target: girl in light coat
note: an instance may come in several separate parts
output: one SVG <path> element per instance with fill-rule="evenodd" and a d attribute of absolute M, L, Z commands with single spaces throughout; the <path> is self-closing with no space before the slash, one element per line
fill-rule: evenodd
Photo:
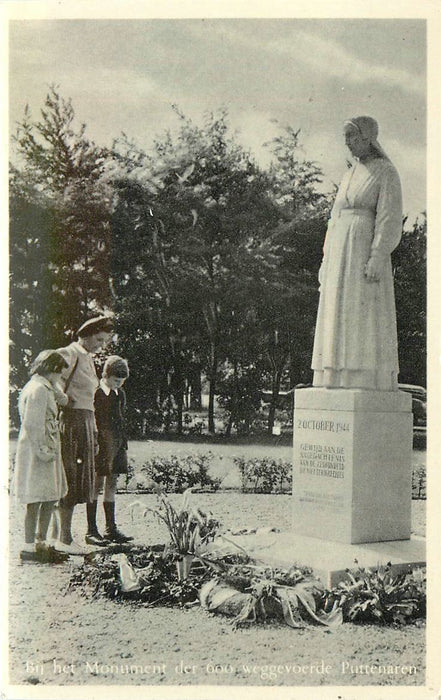
<path fill-rule="evenodd" d="M 58 384 L 62 370 L 67 367 L 67 362 L 57 351 L 45 350 L 38 355 L 30 369 L 31 378 L 21 391 L 19 402 L 19 411 L 21 424 L 17 447 L 15 466 L 15 494 L 20 502 L 26 504 L 25 528 L 25 543 L 21 553 L 21 559 L 30 559 L 37 550 L 43 551 L 48 548 L 45 543 L 49 522 L 56 503 L 67 493 L 67 482 L 61 456 L 60 438 L 58 422 L 58 404 L 67 404 L 67 398 L 61 391 Z"/>

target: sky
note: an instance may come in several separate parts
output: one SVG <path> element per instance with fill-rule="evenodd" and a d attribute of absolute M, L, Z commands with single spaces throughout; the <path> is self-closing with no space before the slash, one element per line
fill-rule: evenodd
<path fill-rule="evenodd" d="M 27 103 L 37 119 L 50 83 L 57 85 L 63 98 L 71 98 L 78 122 L 87 124 L 86 134 L 99 145 L 109 145 L 122 131 L 147 150 L 153 138 L 177 126 L 177 118 L 171 107 L 173 103 L 198 124 L 206 112 L 226 108 L 238 141 L 251 151 L 262 165 L 268 165 L 270 154 L 263 144 L 279 133 L 284 124 L 299 129 L 304 157 L 317 162 L 323 170 L 325 191 L 341 180 L 348 155 L 343 139 L 343 121 L 364 113 L 376 118 L 380 127 L 379 141 L 400 172 L 403 189 L 404 212 L 413 220 L 426 206 L 426 28 L 424 19 L 291 19 L 239 19 L 13 20 L 9 26 L 9 131 L 13 133 Z"/>

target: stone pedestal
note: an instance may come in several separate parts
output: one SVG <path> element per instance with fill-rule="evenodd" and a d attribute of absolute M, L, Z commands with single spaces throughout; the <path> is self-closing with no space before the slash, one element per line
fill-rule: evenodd
<path fill-rule="evenodd" d="M 347 571 L 361 567 L 375 569 L 390 563 L 392 575 L 413 570 L 426 565 L 426 543 L 423 537 L 412 536 L 410 540 L 356 544 L 348 544 L 326 541 L 289 532 L 272 532 L 259 534 L 259 531 L 253 535 L 232 536 L 231 540 L 244 548 L 249 555 L 271 566 L 290 569 L 293 565 L 303 565 L 311 568 L 314 574 L 328 588 L 334 587 L 341 581 L 348 579 Z M 213 549 L 222 544 L 214 541 Z"/>
<path fill-rule="evenodd" d="M 411 396 L 402 392 L 381 392 L 364 390 L 311 388 L 296 390 L 295 395 L 294 429 L 293 514 L 293 529 L 295 533 L 311 537 L 350 544 L 410 539 L 411 530 L 411 466 L 412 444 L 412 409 Z"/>

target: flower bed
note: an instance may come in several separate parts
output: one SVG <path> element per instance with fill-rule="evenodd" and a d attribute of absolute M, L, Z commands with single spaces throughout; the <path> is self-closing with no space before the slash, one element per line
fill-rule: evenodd
<path fill-rule="evenodd" d="M 157 606 L 192 606 L 200 603 L 207 611 L 232 617 L 233 628 L 248 622 L 279 621 L 295 628 L 316 624 L 332 626 L 347 622 L 365 622 L 387 624 L 404 624 L 418 618 L 424 618 L 426 609 L 425 570 L 393 576 L 388 566 L 373 570 L 360 569 L 352 573 L 348 572 L 349 581 L 343 581 L 331 590 L 326 590 L 307 568 L 293 567 L 289 570 L 262 566 L 244 554 L 218 556 L 196 556 L 187 574 L 183 578 L 176 565 L 180 559 L 163 545 L 151 547 L 126 547 L 124 551 L 102 552 L 86 557 L 83 565 L 71 575 L 69 590 L 75 589 L 88 598 L 106 597 L 116 601 Z"/>
<path fill-rule="evenodd" d="M 119 487 L 120 492 L 141 493 L 151 490 L 150 483 L 151 479 L 161 484 L 162 488 L 169 493 L 182 493 L 185 489 L 190 487 L 206 491 L 216 491 L 222 488 L 222 478 L 210 473 L 214 454 L 210 451 L 203 454 L 156 456 L 139 465 L 131 461 L 129 474 L 121 479 Z M 242 456 L 232 456 L 232 462 L 240 476 L 240 490 L 244 493 L 252 493 L 271 494 L 292 492 L 292 463 L 285 460 L 265 457 L 246 458 Z M 426 467 L 419 465 L 412 470 L 412 499 L 426 499 Z"/>
<path fill-rule="evenodd" d="M 426 614 L 426 582 L 424 569 L 392 576 L 390 565 L 373 570 L 359 568 L 356 572 L 348 572 L 348 580 L 327 591 L 321 582 L 313 577 L 311 570 L 305 567 L 275 568 L 260 564 L 224 535 L 219 521 L 191 505 L 190 492 L 185 492 L 181 509 L 174 508 L 165 494 L 160 493 L 157 508 L 144 508 L 144 513 L 151 512 L 166 525 L 171 540 L 165 545 L 143 546 L 123 545 L 86 556 L 83 565 L 72 574 L 69 587 L 88 597 L 104 596 L 115 600 L 147 605 L 167 605 L 192 606 L 200 603 L 207 611 L 231 616 L 234 628 L 249 621 L 277 620 L 293 627 L 305 627 L 312 624 L 335 626 L 345 621 L 403 624 Z M 131 507 L 133 513 L 141 504 L 134 502 Z"/>

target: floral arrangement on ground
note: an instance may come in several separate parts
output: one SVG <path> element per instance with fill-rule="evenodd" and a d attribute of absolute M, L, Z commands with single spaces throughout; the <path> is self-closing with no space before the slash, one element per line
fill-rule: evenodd
<path fill-rule="evenodd" d="M 270 566 L 250 557 L 244 549 L 229 539 L 216 519 L 190 504 L 190 491 L 184 494 L 182 508 L 175 510 L 163 492 L 158 495 L 158 507 L 149 510 L 137 501 L 132 506 L 132 512 L 142 506 L 144 517 L 150 512 L 166 526 L 170 539 L 169 543 L 149 546 L 123 545 L 86 555 L 83 564 L 72 573 L 68 588 L 90 598 L 107 597 L 121 603 L 148 606 L 201 606 L 210 613 L 219 613 L 231 617 L 234 629 L 246 623 L 278 621 L 297 629 L 317 624 L 332 627 L 347 622 L 361 623 L 404 624 L 425 616 L 426 606 L 426 573 L 424 569 L 395 574 L 390 564 L 374 570 L 359 567 L 347 573 L 347 578 L 328 591 L 309 568 L 295 565 L 288 569 Z"/>

